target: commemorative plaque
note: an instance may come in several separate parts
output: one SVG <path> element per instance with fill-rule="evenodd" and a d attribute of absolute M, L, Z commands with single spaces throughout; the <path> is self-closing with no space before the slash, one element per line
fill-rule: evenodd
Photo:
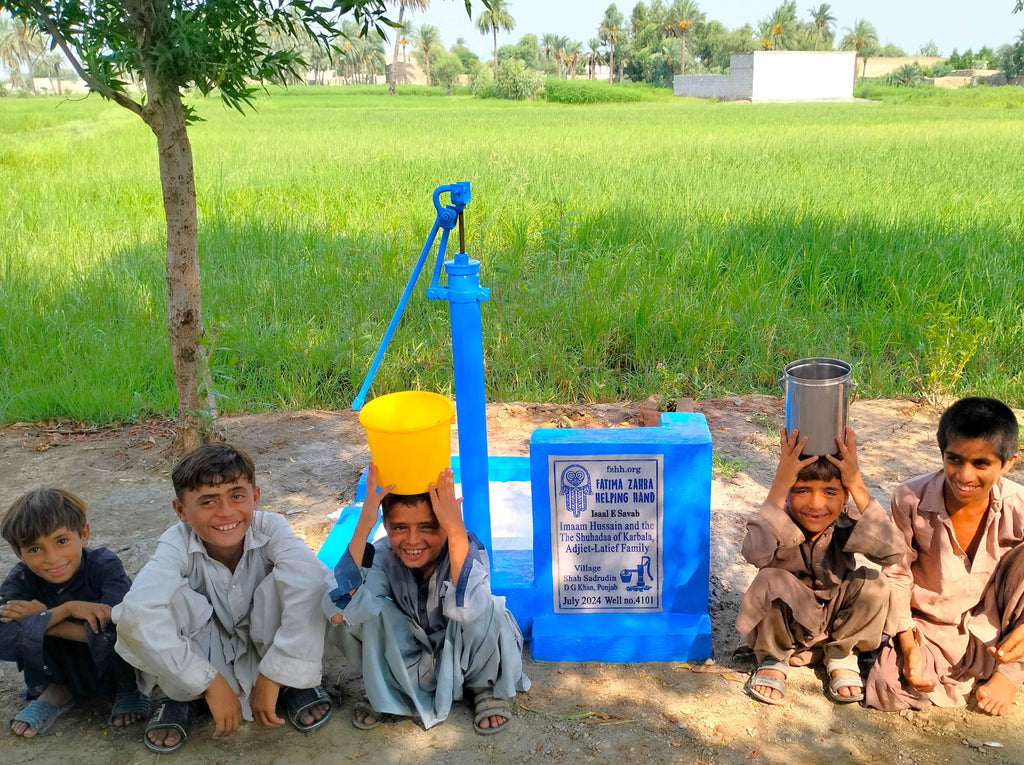
<path fill-rule="evenodd" d="M 548 456 L 549 497 L 551 506 L 553 599 L 554 613 L 639 612 L 662 612 L 663 555 L 662 538 L 664 502 L 664 460 L 661 454 Z"/>

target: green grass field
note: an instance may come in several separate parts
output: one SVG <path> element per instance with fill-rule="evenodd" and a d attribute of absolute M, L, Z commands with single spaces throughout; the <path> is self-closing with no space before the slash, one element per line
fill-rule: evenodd
<path fill-rule="evenodd" d="M 197 176 L 204 308 L 217 391 L 223 411 L 349 406 L 435 217 L 429 197 L 435 186 L 463 179 L 472 182 L 473 201 L 467 210 L 467 251 L 482 262 L 481 282 L 492 290 L 483 312 L 489 398 L 503 400 L 603 401 L 646 397 L 778 391 L 777 380 L 786 361 L 823 354 L 851 361 L 862 397 L 984 392 L 1024 406 L 1024 273 L 1021 256 L 1024 215 L 1024 88 L 999 88 L 928 99 L 893 97 L 882 103 L 769 105 L 656 98 L 637 103 L 576 106 L 417 96 L 388 99 L 363 91 L 300 89 L 261 97 L 258 111 L 242 117 L 212 99 L 198 103 L 203 122 L 191 129 Z M 164 320 L 164 231 L 155 141 L 140 119 L 94 97 L 84 100 L 0 98 L 0 422 L 65 416 L 103 422 L 174 411 L 175 397 Z M 425 273 L 374 384 L 377 392 L 419 387 L 451 392 L 448 306 L 425 299 Z"/>

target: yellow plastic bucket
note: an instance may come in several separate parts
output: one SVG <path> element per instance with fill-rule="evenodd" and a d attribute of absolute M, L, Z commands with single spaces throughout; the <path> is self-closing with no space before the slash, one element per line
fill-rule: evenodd
<path fill-rule="evenodd" d="M 395 485 L 393 492 L 400 494 L 416 494 L 428 491 L 430 483 L 436 483 L 439 473 L 450 466 L 451 452 L 451 425 L 454 419 L 454 406 L 452 401 L 436 393 L 417 391 L 404 391 L 384 395 L 372 400 L 361 409 L 359 418 L 361 426 L 366 430 L 372 461 L 377 465 L 379 486 Z"/>

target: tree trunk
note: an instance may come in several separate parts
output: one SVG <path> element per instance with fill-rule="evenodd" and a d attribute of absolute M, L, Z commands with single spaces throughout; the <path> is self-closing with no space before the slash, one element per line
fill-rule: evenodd
<path fill-rule="evenodd" d="M 680 71 L 680 75 L 685 75 L 685 31 L 681 35 L 681 50 Z"/>
<path fill-rule="evenodd" d="M 395 37 L 395 42 L 393 52 L 392 63 L 388 77 L 388 94 L 392 96 L 396 95 L 397 63 L 399 48 L 399 42 L 403 35 L 403 29 L 402 29 L 405 6 L 402 2 L 399 7 L 398 28 L 394 29 Z"/>
<path fill-rule="evenodd" d="M 186 129 L 185 110 L 178 92 L 154 95 L 157 91 L 147 77 L 147 89 L 151 99 L 144 109 L 144 118 L 156 137 L 167 232 L 166 264 L 168 333 L 178 398 L 178 411 L 173 451 L 187 451 L 218 438 L 215 428 L 217 414 L 210 385 L 207 361 L 201 342 L 204 334 L 201 311 L 201 291 L 198 257 L 197 209 L 192 152 Z M 205 402 L 200 395 L 200 385 L 206 389 Z"/>
<path fill-rule="evenodd" d="M 609 63 L 609 84 L 612 84 L 614 81 L 614 43 L 610 46 Z"/>

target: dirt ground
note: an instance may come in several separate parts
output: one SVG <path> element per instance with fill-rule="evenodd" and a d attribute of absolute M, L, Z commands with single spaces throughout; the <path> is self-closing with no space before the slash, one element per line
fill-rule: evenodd
<path fill-rule="evenodd" d="M 340 660 L 329 661 L 324 682 L 336 700 L 335 717 L 322 729 L 305 736 L 286 726 L 268 731 L 248 723 L 229 738 L 213 740 L 211 719 L 201 717 L 178 761 L 192 763 L 336 763 L 365 760 L 374 763 L 619 763 L 637 761 L 684 763 L 904 763 L 1018 763 L 1024 761 L 1024 706 L 1020 695 L 1007 718 L 990 718 L 970 708 L 893 714 L 831 704 L 823 692 L 823 674 L 806 668 L 792 670 L 786 704 L 775 708 L 755 703 L 741 692 L 749 665 L 733 626 L 740 599 L 754 572 L 738 555 L 745 521 L 763 499 L 774 472 L 782 400 L 762 395 L 698 401 L 694 408 L 707 416 L 716 454 L 712 501 L 710 597 L 715 659 L 697 667 L 680 663 L 541 662 L 527 658 L 526 669 L 534 688 L 515 699 L 514 718 L 502 736 L 474 735 L 470 708 L 458 707 L 447 722 L 426 732 L 409 720 L 362 732 L 350 725 L 353 704 L 362 694 L 360 677 Z M 63 486 L 81 494 L 90 505 L 91 544 L 116 550 L 131 575 L 143 565 L 163 530 L 172 522 L 167 422 L 151 421 L 118 428 L 93 428 L 62 421 L 0 428 L 0 508 L 6 508 L 23 490 L 44 485 Z M 225 436 L 254 453 L 264 508 L 282 513 L 314 550 L 331 528 L 326 514 L 352 501 L 357 477 L 369 456 L 355 412 L 300 411 L 224 418 Z M 850 414 L 860 442 L 862 469 L 870 489 L 887 506 L 890 491 L 903 479 L 938 466 L 934 432 L 940 410 L 925 404 L 900 400 L 855 401 Z M 143 747 L 141 725 L 122 732 L 108 726 L 109 700 L 94 700 L 75 709 L 33 742 L 16 738 L 2 725 L 0 759 L 6 765 L 76 762 L 142 764 L 159 759 Z M 637 426 L 638 405 L 491 404 L 488 408 L 490 454 L 528 455 L 529 434 L 538 427 Z M 20 708 L 21 678 L 12 664 L 0 664 L 0 719 L 7 720 Z M 0 553 L 0 568 L 7 572 L 16 559 L 6 547 Z"/>

